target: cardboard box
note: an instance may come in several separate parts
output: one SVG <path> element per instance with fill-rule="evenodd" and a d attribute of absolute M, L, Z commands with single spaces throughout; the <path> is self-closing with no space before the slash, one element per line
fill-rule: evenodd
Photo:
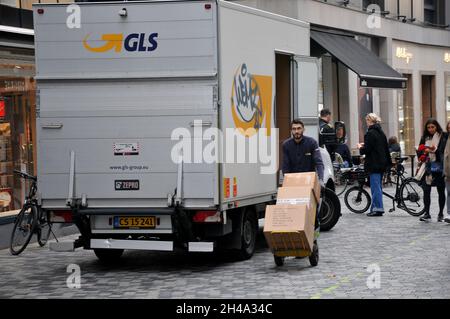
<path fill-rule="evenodd" d="M 312 212 L 314 212 L 314 217 L 315 219 L 315 214 L 317 207 L 317 201 L 312 189 L 309 187 L 281 187 L 278 189 L 277 200 L 276 205 L 299 205 L 304 204 L 309 205 Z"/>
<path fill-rule="evenodd" d="M 302 204 L 300 205 L 268 205 L 266 209 L 264 229 L 264 234 L 269 247 L 274 253 L 278 251 L 298 251 L 303 250 L 312 251 L 314 240 L 314 223 L 313 214 L 309 205 Z"/>
<path fill-rule="evenodd" d="M 320 193 L 321 189 L 317 173 L 315 172 L 309 172 L 305 173 L 297 173 L 285 174 L 282 186 L 285 187 L 308 187 L 312 188 L 317 201 L 318 203 L 320 200 Z"/>

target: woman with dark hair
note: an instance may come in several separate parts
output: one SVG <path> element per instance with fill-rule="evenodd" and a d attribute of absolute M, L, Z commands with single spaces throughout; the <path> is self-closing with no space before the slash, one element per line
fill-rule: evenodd
<path fill-rule="evenodd" d="M 426 167 L 423 175 L 421 178 L 421 185 L 424 191 L 424 196 L 425 214 L 419 219 L 422 221 L 428 221 L 431 219 L 430 212 L 430 197 L 431 189 L 434 185 L 436 187 L 439 195 L 439 207 L 438 222 L 443 221 L 443 212 L 445 204 L 445 183 L 443 166 L 444 156 L 444 151 L 446 143 L 447 135 L 442 129 L 438 122 L 434 119 L 430 119 L 425 123 L 424 132 L 419 144 L 418 153 L 419 161 Z"/>

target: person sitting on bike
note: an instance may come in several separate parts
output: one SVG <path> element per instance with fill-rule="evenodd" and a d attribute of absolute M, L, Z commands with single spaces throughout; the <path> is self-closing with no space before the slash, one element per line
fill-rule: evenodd
<path fill-rule="evenodd" d="M 368 130 L 364 138 L 364 143 L 357 144 L 361 155 L 365 155 L 364 169 L 370 174 L 370 183 L 372 198 L 372 202 L 371 211 L 366 215 L 370 217 L 377 216 L 383 216 L 384 212 L 382 197 L 382 178 L 385 171 L 391 168 L 391 161 L 387 139 L 380 125 L 381 120 L 375 113 L 371 113 L 366 116 L 366 121 L 368 128 Z"/>
<path fill-rule="evenodd" d="M 351 153 L 349 148 L 348 146 L 343 139 L 344 133 L 344 129 L 345 128 L 341 127 L 336 130 L 336 136 L 338 140 L 338 143 L 335 148 L 335 152 L 340 155 L 343 161 L 342 167 L 347 168 L 348 168 L 353 166 Z"/>
<path fill-rule="evenodd" d="M 439 123 L 434 119 L 430 118 L 426 123 L 424 128 L 424 132 L 417 151 L 419 160 L 421 164 L 421 169 L 425 168 L 424 171 L 423 176 L 420 177 L 421 185 L 424 191 L 424 198 L 425 214 L 419 219 L 422 221 L 428 221 L 431 219 L 430 212 L 430 207 L 431 201 L 430 196 L 432 187 L 436 185 L 439 197 L 439 207 L 438 222 L 443 222 L 443 212 L 445 204 L 445 181 L 443 169 L 444 152 L 447 136 L 443 131 Z"/>

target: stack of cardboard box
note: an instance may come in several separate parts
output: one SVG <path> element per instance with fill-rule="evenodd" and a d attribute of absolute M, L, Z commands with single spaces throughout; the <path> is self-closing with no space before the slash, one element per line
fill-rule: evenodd
<path fill-rule="evenodd" d="M 276 205 L 268 205 L 266 209 L 264 230 L 264 234 L 269 247 L 274 254 L 283 253 L 286 255 L 299 256 L 313 249 L 315 216 L 318 203 L 320 199 L 320 185 L 316 172 L 307 173 L 285 174 L 283 184 L 278 190 L 277 202 Z"/>

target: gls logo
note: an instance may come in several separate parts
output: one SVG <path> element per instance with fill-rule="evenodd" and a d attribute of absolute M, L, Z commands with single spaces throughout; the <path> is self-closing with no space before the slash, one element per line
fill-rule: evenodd
<path fill-rule="evenodd" d="M 144 33 L 133 33 L 126 36 L 125 40 L 122 39 L 124 38 L 123 34 L 102 34 L 101 40 L 105 42 L 102 46 L 98 47 L 93 47 L 88 44 L 89 33 L 83 40 L 83 47 L 89 51 L 98 53 L 110 51 L 110 50 L 114 49 L 115 52 L 122 52 L 122 46 L 124 46 L 125 50 L 131 52 L 137 52 L 135 51 L 143 52 L 152 51 L 156 50 L 158 44 L 156 40 L 158 33 L 152 33 L 148 36 Z"/>

